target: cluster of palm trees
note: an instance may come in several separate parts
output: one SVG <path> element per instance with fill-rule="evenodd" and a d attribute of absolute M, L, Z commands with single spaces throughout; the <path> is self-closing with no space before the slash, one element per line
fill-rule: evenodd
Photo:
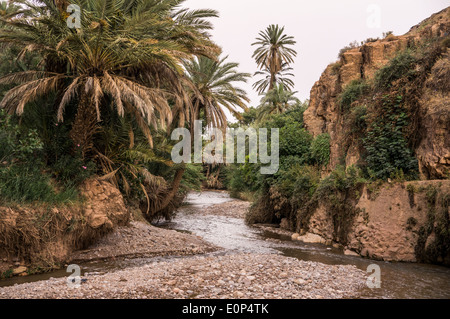
<path fill-rule="evenodd" d="M 55 97 L 52 107 L 58 122 L 66 121 L 66 114 L 75 114 L 71 123 L 70 137 L 75 145 L 81 148 L 83 158 L 100 160 L 103 172 L 109 178 L 118 181 L 124 167 L 123 163 L 117 166 L 107 154 L 108 148 L 99 148 L 96 138 L 107 129 L 110 117 L 118 115 L 130 130 L 128 148 L 135 148 L 133 128 L 135 124 L 153 148 L 154 135 L 162 130 L 177 127 L 189 127 L 195 120 L 202 119 L 212 126 L 223 127 L 227 123 L 223 108 L 228 108 L 233 114 L 239 114 L 239 109 L 246 109 L 245 103 L 248 99 L 244 91 L 236 87 L 234 83 L 245 82 L 250 75 L 237 72 L 237 64 L 225 62 L 226 58 L 220 58 L 221 50 L 210 38 L 208 31 L 213 27 L 208 18 L 219 16 L 215 10 L 191 10 L 182 7 L 184 0 L 17 0 L 8 5 L 1 16 L 0 45 L 20 47 L 20 56 L 30 51 L 40 54 L 39 69 L 8 74 L 0 78 L 0 85 L 12 85 L 12 89 L 6 92 L 0 104 L 0 108 L 19 116 L 26 112 L 29 103 L 53 93 Z M 174 171 L 172 183 L 165 194 L 153 208 L 160 210 L 166 209 L 178 190 L 185 168 L 183 164 Z M 70 28 L 67 24 L 69 4 L 77 4 L 81 9 L 81 28 Z M 145 167 L 137 168 L 133 161 L 131 175 L 151 175 Z"/>
<path fill-rule="evenodd" d="M 219 15 L 214 9 L 192 10 L 182 7 L 185 0 L 18 0 L 0 3 L 0 46 L 4 48 L 13 47 L 19 51 L 17 61 L 31 51 L 39 57 L 38 67 L 4 75 L 0 79 L 0 84 L 8 87 L 0 103 L 0 108 L 19 117 L 27 111 L 27 104 L 52 96 L 51 108 L 57 122 L 68 124 L 73 145 L 80 149 L 82 158 L 96 161 L 102 174 L 128 191 L 132 184 L 126 176 L 143 179 L 140 185 L 147 199 L 147 212 L 166 210 L 176 196 L 186 169 L 184 164 L 174 165 L 167 159 L 158 158 L 152 150 L 157 136 L 158 150 L 163 150 L 160 131 L 170 132 L 175 127 L 191 127 L 195 120 L 203 120 L 210 126 L 225 128 L 227 124 L 225 108 L 238 118 L 242 117 L 241 112 L 246 110 L 247 94 L 235 84 L 246 82 L 251 75 L 237 71 L 238 64 L 221 57 L 221 49 L 212 41 L 208 31 L 213 28 L 209 19 Z M 254 56 L 260 70 L 256 75 L 265 75 L 254 86 L 261 95 L 267 90 L 260 110 L 263 116 L 284 111 L 296 100 L 291 91 L 293 85 L 290 65 L 297 53 L 290 46 L 296 44 L 292 37 L 284 35 L 284 28 L 272 25 L 257 39 Z M 167 182 L 151 174 L 146 163 L 153 161 L 166 163 L 173 168 L 172 181 Z M 67 10 L 70 4 L 80 6 L 80 28 L 69 27 L 67 21 L 71 18 Z M 147 142 L 147 148 L 135 141 L 136 135 L 142 135 Z M 119 130 L 111 128 L 112 122 L 121 126 Z M 113 137 L 107 137 L 107 132 L 115 132 Z M 158 193 L 154 185 L 165 191 Z M 121 118 L 115 123 L 112 118 Z M 161 195 L 151 198 L 157 193 Z"/>
<path fill-rule="evenodd" d="M 270 25 L 267 29 L 259 33 L 259 36 L 252 45 L 258 46 L 254 52 L 253 56 L 260 70 L 254 74 L 257 76 L 262 75 L 264 77 L 256 82 L 253 86 L 261 96 L 263 95 L 259 109 L 258 119 L 261 121 L 271 114 L 278 114 L 286 111 L 301 102 L 293 95 L 297 92 L 292 92 L 294 85 L 294 81 L 289 77 L 293 77 L 291 64 L 298 53 L 292 48 L 296 43 L 293 37 L 284 34 L 284 28 L 277 25 Z"/>

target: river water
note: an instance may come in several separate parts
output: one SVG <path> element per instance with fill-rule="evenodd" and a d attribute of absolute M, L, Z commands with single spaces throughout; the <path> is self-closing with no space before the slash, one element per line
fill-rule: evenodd
<path fill-rule="evenodd" d="M 361 290 L 362 298 L 419 298 L 450 299 L 450 268 L 424 264 L 380 262 L 353 256 L 347 256 L 337 249 L 318 244 L 307 244 L 291 240 L 289 236 L 283 236 L 245 225 L 242 219 L 220 216 L 204 215 L 194 213 L 211 205 L 223 203 L 232 200 L 226 192 L 207 192 L 189 194 L 186 201 L 189 209 L 181 209 L 174 221 L 163 226 L 179 231 L 193 233 L 201 237 L 205 240 L 224 249 L 212 254 L 230 254 L 242 252 L 255 253 L 281 254 L 285 256 L 297 258 L 301 260 L 318 262 L 333 265 L 353 265 L 366 272 L 369 265 L 374 264 L 379 265 L 381 272 L 381 288 L 371 289 L 367 287 Z M 102 262 L 94 262 L 81 265 L 83 272 L 96 273 L 102 273 L 145 264 L 159 260 L 166 260 L 172 258 L 190 258 L 188 257 L 160 257 L 156 258 L 142 258 Z M 63 269 L 52 273 L 21 277 L 16 277 L 0 281 L 0 287 L 29 282 L 49 279 L 51 277 L 63 277 L 69 275 Z"/>

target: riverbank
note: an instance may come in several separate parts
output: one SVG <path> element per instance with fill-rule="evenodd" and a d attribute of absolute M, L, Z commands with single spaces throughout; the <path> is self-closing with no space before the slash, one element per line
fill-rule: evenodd
<path fill-rule="evenodd" d="M 0 288 L 0 299 L 60 299 L 115 298 L 138 299 L 162 299 L 181 298 L 214 299 L 225 298 L 250 299 L 357 298 L 366 280 L 366 273 L 352 265 L 328 265 L 311 261 L 304 261 L 278 254 L 230 251 L 214 245 L 192 234 L 156 227 L 140 221 L 133 221 L 127 226 L 121 226 L 86 250 L 75 252 L 71 257 L 72 263 L 81 263 L 98 260 L 130 259 L 137 257 L 170 256 L 179 256 L 179 258 L 163 259 L 151 259 L 144 265 L 131 265 L 124 269 L 105 273 L 93 272 L 83 274 L 81 287 L 69 288 L 65 277 L 28 283 Z M 218 216 L 242 220 L 250 203 L 236 200 L 229 200 L 220 204 L 205 206 L 185 206 L 180 209 L 180 215 L 188 214 L 205 218 L 213 218 Z"/>
<path fill-rule="evenodd" d="M 87 250 L 78 251 L 71 255 L 70 263 L 80 263 L 99 260 L 105 261 L 110 259 L 127 258 L 139 258 L 159 256 L 181 256 L 203 254 L 220 249 L 212 245 L 194 235 L 156 227 L 144 222 L 138 221 L 134 221 L 125 226 L 120 226 L 115 231 L 101 239 Z"/>

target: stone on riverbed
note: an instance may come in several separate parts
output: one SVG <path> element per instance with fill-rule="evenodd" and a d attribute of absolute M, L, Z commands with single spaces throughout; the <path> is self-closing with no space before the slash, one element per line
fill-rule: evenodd
<path fill-rule="evenodd" d="M 296 239 L 305 243 L 316 243 L 325 244 L 326 242 L 326 240 L 322 237 L 318 235 L 310 233 L 306 233 L 305 235 L 301 236 L 300 236 Z"/>

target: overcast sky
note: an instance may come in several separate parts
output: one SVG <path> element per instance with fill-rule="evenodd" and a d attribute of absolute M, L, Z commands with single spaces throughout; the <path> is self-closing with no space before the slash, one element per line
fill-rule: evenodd
<path fill-rule="evenodd" d="M 229 61 L 240 63 L 240 72 L 253 73 L 257 71 L 256 64 L 251 57 L 255 47 L 251 46 L 260 31 L 265 29 L 269 24 L 278 24 L 285 27 L 285 33 L 294 36 L 297 43 L 295 48 L 298 53 L 294 66 L 295 82 L 295 91 L 298 91 L 297 97 L 303 100 L 308 99 L 312 87 L 328 64 L 337 60 L 337 55 L 340 49 L 354 40 L 362 41 L 370 37 L 380 37 L 384 31 L 393 31 L 395 35 L 401 35 L 408 32 L 410 28 L 435 13 L 449 6 L 449 0 L 316 0 L 312 1 L 294 0 L 187 0 L 183 5 L 191 9 L 208 8 L 218 10 L 221 16 L 212 20 L 215 28 L 211 31 L 214 41 L 222 47 L 224 54 L 229 55 Z M 247 85 L 241 85 L 247 92 L 252 101 L 251 106 L 258 106 L 260 98 L 252 88 L 255 79 L 251 79 Z"/>

